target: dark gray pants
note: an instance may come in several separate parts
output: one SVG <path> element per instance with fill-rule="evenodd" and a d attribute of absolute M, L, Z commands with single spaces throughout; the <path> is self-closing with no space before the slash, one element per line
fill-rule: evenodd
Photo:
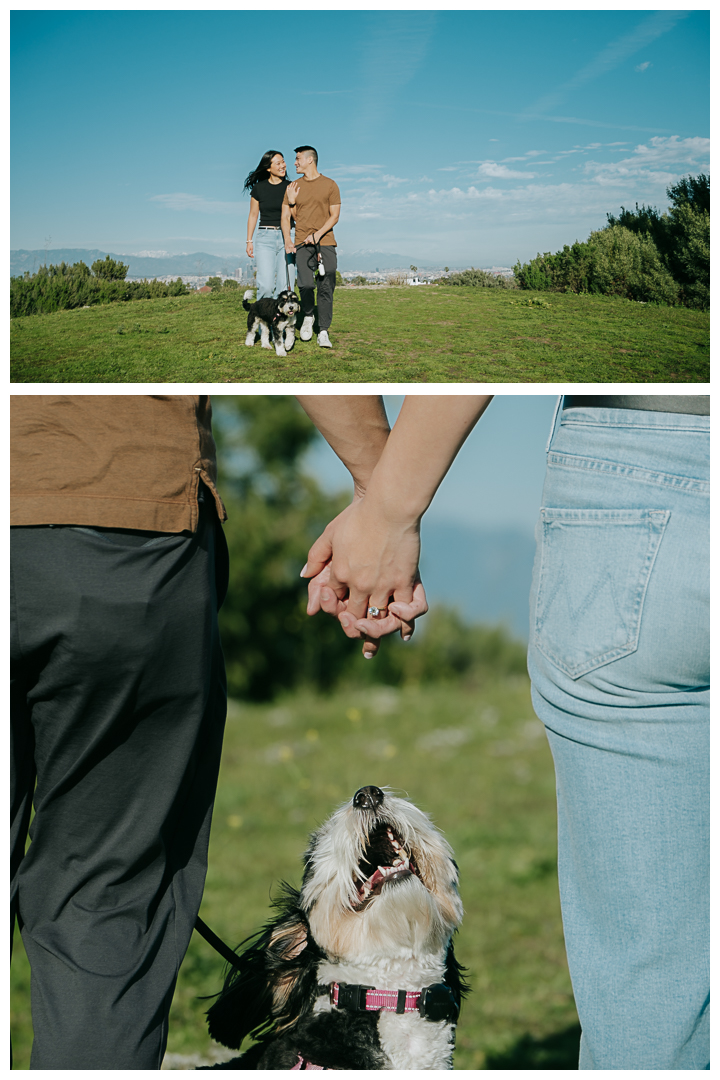
<path fill-rule="evenodd" d="M 30 963 L 34 1038 L 31 1069 L 159 1069 L 167 1041 L 167 1019 L 178 970 L 188 945 L 203 892 L 210 825 L 226 710 L 224 667 L 216 616 L 227 586 L 227 548 L 212 504 L 202 503 L 198 533 L 167 535 L 45 526 L 12 529 L 12 799 L 11 826 L 12 921 L 17 914 Z M 28 854 L 23 855 L 34 789 L 35 811 Z"/>
<path fill-rule="evenodd" d="M 314 272 L 308 264 L 309 260 L 315 260 L 315 247 L 298 247 L 296 255 L 297 277 L 303 317 L 314 315 L 314 291 L 317 287 L 318 331 L 328 330 L 332 322 L 333 308 L 333 295 L 335 288 L 335 275 L 337 268 L 337 260 L 336 247 L 327 245 L 320 247 L 326 274 L 315 279 Z"/>

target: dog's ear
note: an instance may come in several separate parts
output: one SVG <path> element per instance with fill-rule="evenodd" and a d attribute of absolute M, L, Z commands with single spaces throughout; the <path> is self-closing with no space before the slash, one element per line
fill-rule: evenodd
<path fill-rule="evenodd" d="M 292 1026 L 313 1001 L 312 988 L 318 963 L 324 955 L 312 940 L 305 915 L 299 905 L 300 893 L 284 884 L 281 897 L 273 902 L 279 915 L 245 943 L 246 947 L 239 956 L 239 967 L 227 976 L 222 992 L 207 1014 L 209 1032 L 212 1038 L 236 1050 L 249 1034 L 257 1040 L 271 1030 L 280 1031 Z"/>
<path fill-rule="evenodd" d="M 467 996 L 471 989 L 464 975 L 467 969 L 463 966 L 459 964 L 455 956 L 452 938 L 449 943 L 446 959 L 446 969 L 444 982 L 451 988 L 459 1009 L 463 998 Z"/>
<path fill-rule="evenodd" d="M 266 929 L 242 943 L 245 947 L 238 957 L 238 967 L 230 969 L 217 1000 L 207 1012 L 208 1028 L 211 1038 L 232 1049 L 238 1049 L 245 1038 L 254 1030 L 265 1028 L 271 1019 L 272 999 L 265 962 L 269 933 Z"/>

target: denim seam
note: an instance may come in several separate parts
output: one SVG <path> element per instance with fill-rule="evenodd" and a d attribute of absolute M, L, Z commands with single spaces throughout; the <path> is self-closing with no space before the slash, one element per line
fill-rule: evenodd
<path fill-rule="evenodd" d="M 548 457 L 548 464 L 583 471 L 614 474 L 619 477 L 639 480 L 675 490 L 696 492 L 702 494 L 709 494 L 709 482 L 695 478 L 684 477 L 647 470 L 636 466 L 618 464 L 597 459 L 583 458 L 551 451 Z"/>
<path fill-rule="evenodd" d="M 637 651 L 643 607 L 652 569 L 671 514 L 670 510 L 653 510 L 645 511 L 650 526 L 647 552 L 639 575 L 629 627 L 629 636 L 625 644 L 595 655 L 581 664 L 569 665 L 542 646 L 540 636 L 541 621 L 538 612 L 543 591 L 543 579 L 545 575 L 545 556 L 548 546 L 544 541 L 548 525 L 558 518 L 546 516 L 547 512 L 543 507 L 541 562 L 539 571 L 534 630 L 535 646 L 550 662 L 568 675 L 571 679 L 576 680 L 589 672 Z M 605 517 L 605 523 L 622 524 L 631 523 Z M 566 521 L 586 522 L 588 518 L 565 518 Z"/>
<path fill-rule="evenodd" d="M 694 432 L 704 434 L 709 432 L 709 423 L 698 424 L 696 420 L 686 424 L 674 424 L 666 422 L 661 422 L 653 424 L 645 422 L 630 422 L 624 423 L 618 420 L 608 421 L 585 419 L 570 419 L 563 416 L 561 423 L 561 427 L 576 427 L 581 428 L 585 427 L 659 431 L 670 431 L 683 433 Z M 656 414 L 658 415 L 689 416 L 693 414 L 685 414 L 675 413 L 671 414 Z"/>

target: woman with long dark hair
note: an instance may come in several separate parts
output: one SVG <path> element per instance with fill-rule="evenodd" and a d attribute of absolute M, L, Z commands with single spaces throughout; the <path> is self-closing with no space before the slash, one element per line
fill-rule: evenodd
<path fill-rule="evenodd" d="M 286 164 L 281 151 L 267 150 L 256 169 L 249 173 L 242 190 L 250 192 L 251 199 L 247 230 L 246 254 L 256 261 L 257 298 L 276 297 L 287 288 L 288 273 L 292 290 L 295 282 L 295 256 L 286 253 L 281 227 L 281 209 L 285 192 L 289 182 L 286 177 Z M 259 217 L 258 238 L 253 245 L 253 235 Z"/>

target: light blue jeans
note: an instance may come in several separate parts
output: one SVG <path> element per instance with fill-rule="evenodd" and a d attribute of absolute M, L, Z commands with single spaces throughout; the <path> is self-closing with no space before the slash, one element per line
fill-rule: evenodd
<path fill-rule="evenodd" d="M 709 523 L 708 518 L 709 416 L 601 408 L 574 408 L 563 412 L 550 442 L 532 586 L 529 661 L 535 710 L 546 728 L 556 768 L 558 811 L 558 870 L 567 955 L 582 1031 L 580 1069 L 709 1069 L 709 805 Z"/>
<path fill-rule="evenodd" d="M 290 288 L 294 289 L 295 279 L 295 256 L 286 254 L 281 230 L 257 228 L 254 244 L 254 253 L 256 264 L 257 299 L 268 297 L 277 298 L 288 286 L 285 266 L 287 262 L 290 279 Z"/>

